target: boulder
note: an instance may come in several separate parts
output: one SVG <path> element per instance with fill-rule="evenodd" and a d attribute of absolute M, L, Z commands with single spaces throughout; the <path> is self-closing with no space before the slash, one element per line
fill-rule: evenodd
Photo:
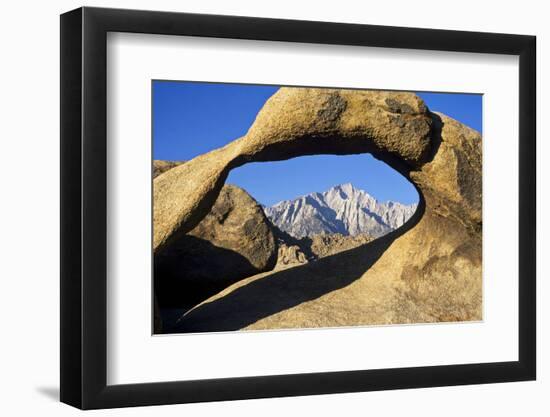
<path fill-rule="evenodd" d="M 347 90 L 282 88 L 268 100 L 245 136 L 168 171 L 154 180 L 154 251 L 160 251 L 173 240 L 193 229 L 208 213 L 216 201 L 230 170 L 247 162 L 281 160 L 303 155 L 371 153 L 394 168 L 412 182 L 419 192 L 420 201 L 414 216 L 400 228 L 374 241 L 292 268 L 264 273 L 239 281 L 195 307 L 180 319 L 176 332 L 315 327 L 482 320 L 481 222 L 481 137 L 479 133 L 445 116 L 430 112 L 421 99 L 411 93 Z"/>
<path fill-rule="evenodd" d="M 375 239 L 371 236 L 365 233 L 352 236 L 345 236 L 339 233 L 327 234 L 317 234 L 310 237 L 296 238 L 282 231 L 275 226 L 272 226 L 278 243 L 278 256 L 276 269 L 281 269 L 300 265 L 358 247 Z"/>
<path fill-rule="evenodd" d="M 200 302 L 240 279 L 273 269 L 277 258 L 277 246 L 270 225 L 261 208 L 253 198 L 240 188 L 232 185 L 225 185 L 222 189 L 210 211 L 193 230 L 173 241 L 162 251 L 155 254 L 154 270 L 156 294 L 161 307 L 187 308 Z"/>
<path fill-rule="evenodd" d="M 345 236 L 338 233 L 333 234 L 322 234 L 314 235 L 310 240 L 310 249 L 316 258 L 321 258 L 342 252 L 364 245 L 375 239 L 371 236 L 369 234 L 363 233 L 352 236 Z"/>
<path fill-rule="evenodd" d="M 278 245 L 278 254 L 276 268 L 281 269 L 288 267 L 307 263 L 308 259 L 302 250 L 298 245 L 288 245 L 284 243 Z"/>

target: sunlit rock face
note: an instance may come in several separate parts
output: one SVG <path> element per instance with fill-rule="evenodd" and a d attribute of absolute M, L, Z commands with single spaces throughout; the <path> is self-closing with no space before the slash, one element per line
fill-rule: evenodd
<path fill-rule="evenodd" d="M 247 162 L 281 160 L 304 155 L 370 153 L 387 163 L 411 181 L 419 191 L 420 201 L 414 214 L 402 227 L 364 245 L 289 269 L 266 272 L 242 280 L 211 297 L 181 318 L 175 331 L 219 331 L 224 330 L 323 327 L 359 325 L 478 320 L 482 319 L 481 276 L 481 138 L 479 133 L 443 115 L 431 113 L 419 97 L 409 93 L 317 89 L 281 88 L 264 106 L 246 135 L 221 148 L 200 156 L 168 171 L 154 180 L 154 250 L 159 253 L 174 239 L 192 230 L 208 213 L 216 201 L 230 170 Z"/>

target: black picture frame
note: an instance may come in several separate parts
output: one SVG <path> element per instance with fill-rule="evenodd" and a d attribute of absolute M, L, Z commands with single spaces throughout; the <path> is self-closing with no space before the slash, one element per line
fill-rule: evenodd
<path fill-rule="evenodd" d="M 536 147 L 535 143 L 536 103 L 536 38 L 532 36 L 302 21 L 83 7 L 61 15 L 61 346 L 61 401 L 81 409 L 89 409 L 290 396 L 532 380 L 536 379 Z M 108 32 L 121 32 L 346 45 L 515 55 L 519 56 L 519 289 L 519 361 L 437 366 L 232 378 L 107 386 L 106 300 L 107 184 L 106 40 Z"/>

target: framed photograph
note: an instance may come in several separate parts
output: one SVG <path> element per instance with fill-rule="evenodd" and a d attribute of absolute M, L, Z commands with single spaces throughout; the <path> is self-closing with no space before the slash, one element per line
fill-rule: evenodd
<path fill-rule="evenodd" d="M 84 7 L 61 15 L 61 401 L 85 409 L 534 380 L 536 375 L 535 188 L 535 37 L 530 36 Z"/>

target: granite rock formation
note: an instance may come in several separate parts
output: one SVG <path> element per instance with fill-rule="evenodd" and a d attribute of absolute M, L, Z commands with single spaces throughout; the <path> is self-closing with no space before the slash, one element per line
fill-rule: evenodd
<path fill-rule="evenodd" d="M 300 246 L 296 245 L 289 245 L 285 243 L 280 243 L 278 246 L 278 255 L 277 260 L 276 269 L 281 269 L 289 267 L 308 263 L 309 260 Z"/>
<path fill-rule="evenodd" d="M 309 237 L 305 237 L 298 239 L 281 230 L 274 226 L 273 228 L 278 244 L 278 257 L 275 269 L 280 269 L 292 267 L 310 262 L 316 261 L 322 258 L 352 249 L 373 241 L 375 238 L 365 233 L 359 234 L 354 236 L 344 235 L 338 233 L 326 234 L 320 234 Z"/>
<path fill-rule="evenodd" d="M 155 254 L 154 270 L 155 278 L 155 291 L 160 307 L 185 308 L 193 306 L 237 281 L 243 278 L 273 269 L 277 260 L 277 246 L 270 224 L 258 203 L 243 190 L 233 185 L 225 185 L 219 194 L 215 203 L 208 213 L 194 229 L 174 240 L 162 251 Z M 156 172 L 157 176 L 161 174 L 163 167 L 165 172 L 183 163 L 174 163 L 166 164 L 162 161 L 154 161 L 154 168 L 160 167 Z"/>
<path fill-rule="evenodd" d="M 353 236 L 346 236 L 338 233 L 332 234 L 321 234 L 313 236 L 310 240 L 310 245 L 309 247 L 316 259 L 322 258 L 342 252 L 364 245 L 374 240 L 375 238 L 365 233 L 358 234 Z"/>
<path fill-rule="evenodd" d="M 264 106 L 246 135 L 221 148 L 200 156 L 168 171 L 154 180 L 154 251 L 160 252 L 173 240 L 190 231 L 206 216 L 216 200 L 231 169 L 252 161 L 282 160 L 302 155 L 371 153 L 397 170 L 416 186 L 421 198 L 416 212 L 402 227 L 367 244 L 289 269 L 266 272 L 242 280 L 211 297 L 182 316 L 175 331 L 213 331 L 247 329 L 260 329 L 477 320 L 481 320 L 481 137 L 479 133 L 445 116 L 430 112 L 420 98 L 411 93 L 347 90 L 281 88 Z"/>
<path fill-rule="evenodd" d="M 283 160 L 298 156 L 320 154 L 347 154 L 370 153 L 387 162 L 399 171 L 406 173 L 411 167 L 418 168 L 427 160 L 431 147 L 431 132 L 432 118 L 422 100 L 413 94 L 407 93 L 375 92 L 348 90 L 282 88 L 266 102 L 247 134 L 223 147 L 197 157 L 168 171 L 154 180 L 154 227 L 153 246 L 155 251 L 159 250 L 171 240 L 191 230 L 201 221 L 215 201 L 225 181 L 230 170 L 249 162 Z"/>
<path fill-rule="evenodd" d="M 176 161 L 158 160 L 154 160 L 153 163 L 153 178 L 155 178 L 161 174 L 175 167 L 184 163 L 186 161 Z"/>

